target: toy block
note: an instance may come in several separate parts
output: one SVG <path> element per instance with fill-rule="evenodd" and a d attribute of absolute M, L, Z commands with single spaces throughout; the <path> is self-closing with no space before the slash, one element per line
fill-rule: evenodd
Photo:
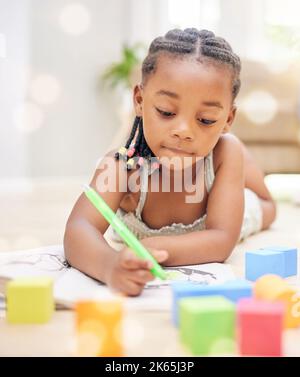
<path fill-rule="evenodd" d="M 283 328 L 284 304 L 280 302 L 273 302 L 258 300 L 251 298 L 240 299 L 237 305 L 237 317 L 238 341 L 239 351 L 241 355 L 256 356 L 281 356 L 282 352 L 282 338 Z"/>
<path fill-rule="evenodd" d="M 247 297 L 251 297 L 252 295 L 252 283 L 246 280 L 242 279 L 235 279 L 237 280 L 233 280 L 223 283 L 225 284 L 220 285 L 220 289 L 221 295 L 223 295 L 230 300 L 234 302 L 238 302 L 241 298 Z"/>
<path fill-rule="evenodd" d="M 285 306 L 284 325 L 285 328 L 294 328 L 300 326 L 300 296 L 298 292 L 288 284 L 285 280 L 278 276 L 274 275 L 265 275 L 256 281 L 253 289 L 254 297 L 258 299 L 273 301 L 279 301 L 283 302 Z"/>
<path fill-rule="evenodd" d="M 193 297 L 214 295 L 218 295 L 223 296 L 231 301 L 236 302 L 242 297 L 248 297 L 252 296 L 252 284 L 246 280 L 238 279 L 215 285 L 200 285 L 191 283 L 183 282 L 176 282 L 172 283 L 172 292 L 173 296 L 172 309 L 172 315 L 173 323 L 178 327 L 178 303 L 180 299 L 187 297 Z"/>
<path fill-rule="evenodd" d="M 235 304 L 221 296 L 210 296 L 208 297 L 192 297 L 184 298 L 179 301 L 179 313 L 180 321 L 179 332 L 180 338 L 184 345 L 195 355 L 212 355 L 222 353 L 235 353 Z"/>
<path fill-rule="evenodd" d="M 263 250 L 282 252 L 284 256 L 284 276 L 282 277 L 287 277 L 295 275 L 297 275 L 297 255 L 298 251 L 297 248 L 293 248 L 276 246 L 273 246 L 269 247 L 263 248 Z"/>
<path fill-rule="evenodd" d="M 75 308 L 76 312 L 77 342 L 78 354 L 81 356 L 110 356 L 117 357 L 123 355 L 122 327 L 123 307 L 121 299 L 116 299 L 114 300 L 92 301 L 82 301 L 77 303 Z"/>
<path fill-rule="evenodd" d="M 246 252 L 245 265 L 245 276 L 247 280 L 254 281 L 260 277 L 266 274 L 275 274 L 284 277 L 285 273 L 285 260 L 284 256 L 282 252 L 273 251 L 269 250 L 255 250 Z"/>
<path fill-rule="evenodd" d="M 51 318 L 54 311 L 53 284 L 53 280 L 49 277 L 25 277 L 12 280 L 8 282 L 6 287 L 7 307 L 7 321 L 14 324 L 21 323 L 27 324 L 42 323 L 48 322 Z"/>

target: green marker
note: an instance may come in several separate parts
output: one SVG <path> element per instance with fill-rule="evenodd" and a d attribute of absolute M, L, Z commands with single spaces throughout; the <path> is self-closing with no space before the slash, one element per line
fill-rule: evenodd
<path fill-rule="evenodd" d="M 149 260 L 153 263 L 153 267 L 150 270 L 154 276 L 164 280 L 167 278 L 166 274 L 162 267 L 159 265 L 155 259 L 136 237 L 127 227 L 117 216 L 107 204 L 104 200 L 94 189 L 87 185 L 84 185 L 85 189 L 85 193 L 87 197 L 90 201 L 109 223 L 113 228 L 121 237 L 125 242 L 136 254 L 140 258 Z"/>

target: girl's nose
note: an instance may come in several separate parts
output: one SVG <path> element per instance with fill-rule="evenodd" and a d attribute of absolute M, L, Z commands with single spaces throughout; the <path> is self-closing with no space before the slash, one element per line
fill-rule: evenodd
<path fill-rule="evenodd" d="M 190 126 L 185 124 L 182 124 L 171 130 L 171 134 L 174 138 L 175 137 L 185 140 L 190 140 L 190 141 L 194 139 L 193 133 Z"/>

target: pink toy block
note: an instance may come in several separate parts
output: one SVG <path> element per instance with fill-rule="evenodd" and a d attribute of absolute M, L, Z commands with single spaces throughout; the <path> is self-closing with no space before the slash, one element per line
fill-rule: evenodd
<path fill-rule="evenodd" d="M 282 334 L 283 328 L 284 306 L 281 302 L 273 302 L 258 300 L 251 298 L 244 298 L 239 301 L 237 305 L 238 342 L 239 346 L 240 355 L 265 356 L 281 356 L 282 352 Z"/>

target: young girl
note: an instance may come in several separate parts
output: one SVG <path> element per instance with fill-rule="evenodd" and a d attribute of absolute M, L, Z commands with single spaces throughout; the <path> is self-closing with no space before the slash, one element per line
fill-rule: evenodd
<path fill-rule="evenodd" d="M 109 152 L 101 162 L 90 183 L 161 264 L 167 266 L 183 265 L 226 261 L 238 241 L 256 232 L 268 228 L 275 218 L 275 205 L 264 183 L 263 174 L 255 164 L 243 144 L 229 132 L 236 113 L 235 100 L 240 88 L 240 60 L 226 41 L 209 31 L 190 28 L 183 30 L 171 30 L 165 36 L 154 39 L 142 66 L 142 82 L 134 88 L 133 97 L 136 116 L 130 136 L 125 146 L 116 151 Z M 82 193 L 76 203 L 67 222 L 64 240 L 65 254 L 70 264 L 85 273 L 105 283 L 113 289 L 129 295 L 139 295 L 147 281 L 153 280 L 150 262 L 140 259 L 129 249 L 122 244 L 120 252 L 116 252 L 103 236 L 109 225 Z M 187 189 L 176 190 L 174 186 L 183 177 L 177 178 L 176 172 L 186 170 L 186 165 L 179 163 L 188 160 L 193 182 L 199 171 L 198 161 L 203 160 L 204 185 L 201 200 L 187 202 Z M 103 189 L 103 174 L 117 182 L 117 189 Z M 170 190 L 162 190 L 164 180 L 162 172 L 167 170 L 171 182 Z M 156 177 L 158 190 L 151 190 L 150 179 Z M 128 183 L 137 172 L 138 178 L 134 187 Z M 180 162 L 175 166 L 165 162 L 175 158 Z M 108 157 L 113 161 L 113 165 L 105 162 Z M 114 241 L 118 241 L 117 233 L 113 233 Z M 196 190 L 202 184 L 197 179 Z"/>

